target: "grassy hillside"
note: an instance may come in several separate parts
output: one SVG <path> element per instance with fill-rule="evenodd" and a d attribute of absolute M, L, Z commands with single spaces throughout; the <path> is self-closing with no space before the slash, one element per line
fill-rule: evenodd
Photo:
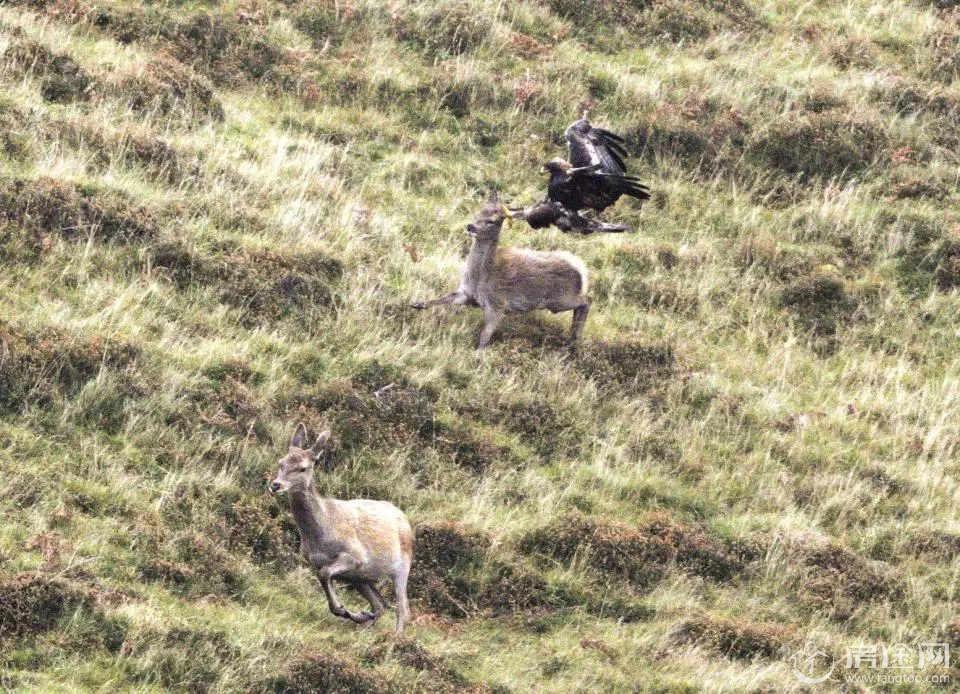
<path fill-rule="evenodd" d="M 779 0 L 535 0 L 119 2 L 92 0 L 5 0 L 0 15 L 0 687 L 28 690 L 429 691 L 762 691 L 799 689 L 790 654 L 818 649 L 839 660 L 855 645 L 946 641 L 960 652 L 958 615 L 960 427 L 960 217 L 957 192 L 960 137 L 960 15 L 951 2 L 790 2 Z M 655 192 L 644 209 L 623 200 L 607 217 L 636 225 L 638 234 L 580 238 L 512 226 L 506 242 L 577 252 L 592 270 L 593 309 L 578 353 L 563 346 L 569 315 L 510 318 L 488 352 L 473 351 L 481 316 L 473 310 L 413 312 L 408 302 L 453 289 L 466 239 L 461 231 L 491 187 L 518 204 L 542 193 L 541 162 L 563 152 L 562 130 L 587 105 L 596 122 L 627 136 L 633 169 Z M 388 498 L 419 526 L 410 633 L 395 642 L 388 620 L 361 630 L 330 615 L 313 578 L 296 560 L 297 537 L 284 501 L 265 495 L 265 484 L 297 421 L 333 427 L 337 446 L 318 485 L 329 496 Z M 930 667 L 923 675 L 960 677 L 957 669 Z"/>

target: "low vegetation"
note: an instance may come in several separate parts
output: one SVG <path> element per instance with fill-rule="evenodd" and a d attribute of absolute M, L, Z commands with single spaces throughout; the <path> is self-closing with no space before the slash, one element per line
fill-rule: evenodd
<path fill-rule="evenodd" d="M 802 691 L 791 656 L 811 645 L 841 662 L 848 647 L 960 641 L 955 582 L 960 553 L 956 516 L 960 219 L 957 213 L 960 25 L 954 2 L 822 3 L 740 0 L 481 2 L 477 0 L 227 0 L 195 3 L 100 0 L 7 0 L 0 10 L 0 688 L 30 690 L 346 691 Z M 414 312 L 409 301 L 448 292 L 467 248 L 463 231 L 494 187 L 508 204 L 529 204 L 544 192 L 540 164 L 563 151 L 562 130 L 586 107 L 592 120 L 626 136 L 630 168 L 652 191 L 644 207 L 625 199 L 604 214 L 639 231 L 582 238 L 505 224 L 504 244 L 574 252 L 589 268 L 592 306 L 579 347 L 565 343 L 569 317 L 533 314 L 506 319 L 484 354 L 473 351 L 481 321 L 475 310 Z M 409 589 L 414 619 L 400 640 L 385 621 L 361 630 L 330 615 L 319 587 L 297 558 L 298 536 L 286 504 L 265 492 L 295 421 L 334 432 L 316 479 L 323 494 L 388 499 L 408 514 L 418 535 Z M 354 610 L 364 601 L 345 586 L 340 595 Z"/>

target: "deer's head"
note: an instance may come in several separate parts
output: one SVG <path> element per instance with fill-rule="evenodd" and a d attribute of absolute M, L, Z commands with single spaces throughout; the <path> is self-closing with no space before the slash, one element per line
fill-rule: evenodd
<path fill-rule="evenodd" d="M 319 434 L 312 446 L 307 443 L 307 432 L 304 423 L 299 423 L 290 441 L 287 454 L 279 460 L 277 474 L 269 485 L 269 490 L 273 493 L 280 493 L 308 489 L 312 483 L 315 465 L 326 452 L 331 435 L 330 431 L 326 430 Z"/>
<path fill-rule="evenodd" d="M 543 171 L 552 174 L 565 174 L 573 167 L 570 163 L 563 159 L 559 158 L 554 158 L 544 164 Z"/>
<path fill-rule="evenodd" d="M 478 240 L 494 240 L 498 238 L 504 220 L 507 216 L 507 212 L 498 195 L 493 193 L 474 221 L 466 226 L 466 230 L 468 234 Z"/>

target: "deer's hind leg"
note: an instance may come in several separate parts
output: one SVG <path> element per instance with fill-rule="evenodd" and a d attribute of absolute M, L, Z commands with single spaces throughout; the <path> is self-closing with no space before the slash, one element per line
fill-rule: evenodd
<path fill-rule="evenodd" d="M 370 604 L 372 611 L 365 611 L 360 614 L 366 616 L 370 621 L 374 621 L 380 617 L 385 608 L 384 600 L 372 583 L 358 583 L 356 587 L 358 591 Z"/>
<path fill-rule="evenodd" d="M 547 309 L 554 313 L 562 312 L 572 310 L 573 314 L 570 335 L 570 341 L 576 343 L 580 338 L 590 307 L 591 303 L 589 298 L 584 296 L 569 296 L 548 305 Z"/>
<path fill-rule="evenodd" d="M 401 564 L 393 578 L 396 597 L 396 609 L 397 615 L 396 632 L 398 635 L 402 633 L 404 628 L 405 623 L 409 620 L 409 610 L 407 594 L 407 582 L 410 569 L 410 560 L 408 559 Z"/>
<path fill-rule="evenodd" d="M 590 300 L 584 296 L 582 303 L 573 309 L 573 316 L 571 326 L 571 342 L 575 343 L 579 341 L 582 333 L 583 328 L 589 312 L 590 306 Z"/>
<path fill-rule="evenodd" d="M 468 298 L 465 294 L 458 290 L 444 296 L 430 300 L 413 302 L 411 305 L 412 308 L 420 310 L 439 305 L 446 305 L 450 304 L 461 305 L 468 303 Z"/>

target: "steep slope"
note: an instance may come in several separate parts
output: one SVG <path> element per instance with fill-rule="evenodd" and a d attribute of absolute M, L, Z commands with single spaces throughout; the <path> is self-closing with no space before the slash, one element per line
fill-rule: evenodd
<path fill-rule="evenodd" d="M 960 641 L 956 607 L 958 469 L 960 225 L 957 212 L 960 16 L 950 3 L 625 0 L 491 3 L 468 0 L 143 2 L 7 0 L 0 10 L 0 686 L 35 690 L 388 691 L 398 690 L 801 690 L 791 656 L 821 650 L 841 666 L 848 647 Z M 472 349 L 480 318 L 472 311 L 413 313 L 407 302 L 451 287 L 464 249 L 462 227 L 491 187 L 522 203 L 544 190 L 540 164 L 563 151 L 562 129 L 587 105 L 593 120 L 627 136 L 631 167 L 654 192 L 644 209 L 624 200 L 606 214 L 640 229 L 637 235 L 582 239 L 512 227 L 508 242 L 574 251 L 591 267 L 594 305 L 579 352 L 563 347 L 566 317 L 512 318 L 486 354 Z M 296 560 L 296 533 L 283 502 L 265 495 L 265 483 L 297 420 L 334 427 L 336 450 L 319 486 L 331 496 L 389 498 L 419 525 L 411 634 L 394 643 L 385 624 L 361 630 L 330 616 L 314 581 Z M 960 676 L 949 667 L 928 667 L 924 677 Z"/>

